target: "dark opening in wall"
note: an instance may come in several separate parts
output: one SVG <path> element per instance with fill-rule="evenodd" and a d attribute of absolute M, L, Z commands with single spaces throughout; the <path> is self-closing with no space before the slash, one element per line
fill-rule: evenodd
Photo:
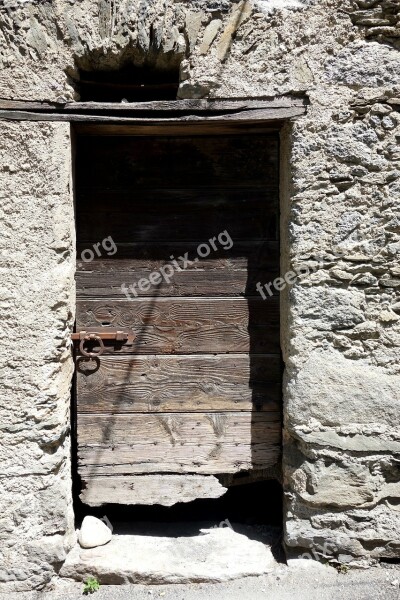
<path fill-rule="evenodd" d="M 235 485 L 229 488 L 225 494 L 216 499 L 198 499 L 188 503 L 178 503 L 170 507 L 158 505 L 133 505 L 109 504 L 98 507 L 89 507 L 81 503 L 79 499 L 75 497 L 75 513 L 78 523 L 86 514 L 91 514 L 100 518 L 105 514 L 114 522 L 123 521 L 134 523 L 145 522 L 163 523 L 190 522 L 220 522 L 226 519 L 232 522 L 250 525 L 265 525 L 281 527 L 282 523 L 282 485 L 276 480 L 271 479 L 240 485 Z"/>
<path fill-rule="evenodd" d="M 81 101 L 110 102 L 120 102 L 125 100 L 129 102 L 164 100 L 176 100 L 179 84 L 179 68 L 163 70 L 146 67 L 136 67 L 132 65 L 116 71 L 109 70 L 99 71 L 80 71 L 80 78 L 76 85 L 79 92 Z"/>
<path fill-rule="evenodd" d="M 187 503 L 178 503 L 171 507 L 157 505 L 147 506 L 139 505 L 133 506 L 110 504 L 99 507 L 89 507 L 82 504 L 79 499 L 75 499 L 75 508 L 76 524 L 79 529 L 85 515 L 92 515 L 101 519 L 105 514 L 113 526 L 115 534 L 145 535 L 165 537 L 175 537 L 198 536 L 202 528 L 230 527 L 237 532 L 270 545 L 275 558 L 279 561 L 285 560 L 282 544 L 282 518 L 283 493 L 280 483 L 275 480 L 266 480 L 248 484 L 232 486 L 224 495 L 217 499 L 200 499 Z"/>

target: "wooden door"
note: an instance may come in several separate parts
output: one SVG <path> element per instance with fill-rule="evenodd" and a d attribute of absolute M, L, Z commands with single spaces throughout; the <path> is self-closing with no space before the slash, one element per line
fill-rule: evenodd
<path fill-rule="evenodd" d="M 245 132 L 231 135 L 82 136 L 78 139 L 76 162 L 76 201 L 78 246 L 76 331 L 118 329 L 135 337 L 127 342 L 105 342 L 105 353 L 96 361 L 77 356 L 76 413 L 79 475 L 82 483 L 82 501 L 92 505 L 107 503 L 152 503 L 169 504 L 186 498 L 218 495 L 215 476 L 243 472 L 255 473 L 277 464 L 280 457 L 281 422 L 280 391 L 279 296 L 263 299 L 256 289 L 257 282 L 268 283 L 279 275 L 278 134 Z"/>

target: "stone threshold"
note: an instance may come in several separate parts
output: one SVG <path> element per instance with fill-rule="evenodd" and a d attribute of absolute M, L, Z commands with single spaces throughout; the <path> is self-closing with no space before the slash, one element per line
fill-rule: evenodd
<path fill-rule="evenodd" d="M 167 535 L 133 534 L 129 532 L 114 534 L 109 544 L 91 549 L 82 549 L 77 543 L 71 550 L 60 572 L 61 577 L 83 582 L 89 576 L 95 577 L 103 584 L 120 584 L 133 583 L 162 584 L 175 583 L 179 584 L 207 582 L 212 583 L 223 582 L 243 577 L 264 575 L 273 571 L 278 565 L 271 549 L 274 543 L 271 535 L 261 534 L 253 527 L 233 524 L 229 526 L 216 526 L 209 528 L 199 528 L 194 535 L 191 527 L 176 527 L 177 537 L 172 536 L 173 527 L 171 523 L 167 527 Z"/>

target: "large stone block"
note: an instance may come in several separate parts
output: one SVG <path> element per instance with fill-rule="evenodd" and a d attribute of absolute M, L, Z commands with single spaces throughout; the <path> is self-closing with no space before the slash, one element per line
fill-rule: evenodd
<path fill-rule="evenodd" d="M 357 290 L 346 290 L 324 287 L 320 286 L 308 287 L 298 285 L 291 291 L 292 312 L 294 319 L 294 327 L 312 327 L 313 329 L 325 331 L 334 330 L 345 330 L 354 327 L 365 320 L 363 309 L 364 294 Z"/>
<path fill-rule="evenodd" d="M 350 434 L 374 432 L 381 435 L 386 434 L 389 439 L 400 440 L 400 377 L 386 374 L 384 370 L 362 362 L 347 359 L 338 351 L 316 352 L 304 363 L 296 376 L 287 384 L 286 418 L 289 429 L 308 425 L 312 426 L 304 433 L 319 432 L 319 425 L 325 427 L 348 428 Z"/>
<path fill-rule="evenodd" d="M 359 506 L 372 501 L 374 497 L 371 487 L 371 480 L 368 468 L 364 465 L 355 464 L 349 465 L 330 464 L 323 461 L 318 461 L 312 468 L 309 464 L 305 489 L 299 494 L 303 501 L 314 506 L 326 506 L 342 508 Z"/>
<path fill-rule="evenodd" d="M 290 551 L 295 548 L 299 554 L 303 548 L 314 551 L 322 556 L 346 562 L 358 563 L 362 560 L 361 564 L 365 566 L 369 560 L 382 557 L 389 558 L 397 557 L 400 549 L 400 512 L 390 506 L 383 504 L 371 509 L 356 509 L 351 511 L 338 513 L 324 512 L 309 513 L 303 518 L 289 520 L 286 524 L 285 541 Z"/>

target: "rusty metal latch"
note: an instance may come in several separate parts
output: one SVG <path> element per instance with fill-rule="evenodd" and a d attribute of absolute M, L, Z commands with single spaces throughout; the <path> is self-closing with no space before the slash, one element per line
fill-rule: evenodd
<path fill-rule="evenodd" d="M 98 357 L 102 355 L 104 351 L 104 345 L 103 341 L 101 337 L 95 333 L 90 333 L 86 334 L 82 331 L 80 334 L 80 340 L 79 349 L 82 355 L 86 357 L 93 358 Z M 90 342 L 95 340 L 99 344 L 100 348 L 96 351 L 89 351 L 85 350 L 84 346 L 85 342 Z"/>
<path fill-rule="evenodd" d="M 79 341 L 79 350 L 82 355 L 89 358 L 94 358 L 99 357 L 104 353 L 105 348 L 103 340 L 109 341 L 122 342 L 132 344 L 135 337 L 133 333 L 119 330 L 106 327 L 108 328 L 89 328 L 71 335 L 71 339 L 74 341 Z M 99 345 L 99 349 L 94 351 L 89 351 L 85 349 L 85 342 L 95 342 Z"/>

